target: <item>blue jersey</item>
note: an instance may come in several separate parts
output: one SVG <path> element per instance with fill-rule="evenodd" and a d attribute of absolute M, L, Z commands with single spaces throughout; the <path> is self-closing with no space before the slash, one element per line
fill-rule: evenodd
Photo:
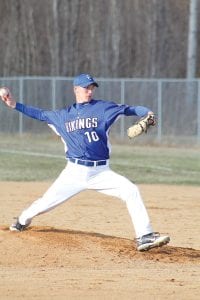
<path fill-rule="evenodd" d="M 76 103 L 63 109 L 52 111 L 46 110 L 18 103 L 16 105 L 16 109 L 28 116 L 45 122 L 60 136 L 65 145 L 66 158 L 78 158 L 84 160 L 93 160 L 93 161 L 109 159 L 110 150 L 108 138 L 110 128 L 120 115 L 130 116 L 135 115 L 141 117 L 145 116 L 150 111 L 148 108 L 141 106 L 137 106 L 119 105 L 111 101 L 97 100 L 92 100 L 89 102 L 80 104 Z"/>

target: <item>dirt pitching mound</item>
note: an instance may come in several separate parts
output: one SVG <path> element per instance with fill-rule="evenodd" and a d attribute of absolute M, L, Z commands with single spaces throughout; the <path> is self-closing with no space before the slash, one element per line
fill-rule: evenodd
<path fill-rule="evenodd" d="M 8 227 L 13 221 L 13 217 L 19 216 L 21 211 L 46 191 L 51 183 L 45 182 L 35 183 L 11 182 L 1 182 L 0 186 L 1 192 L 0 229 L 0 298 L 8 300 L 18 299 L 22 300 L 51 299 L 94 300 L 110 299 L 117 300 L 126 299 L 145 300 L 154 299 L 171 300 L 178 299 L 185 300 L 190 299 L 194 300 L 199 299 L 199 291 L 200 241 L 199 232 L 200 220 L 199 216 L 200 206 L 199 198 L 200 187 L 156 185 L 144 185 L 140 186 L 145 203 L 151 218 L 154 230 L 164 234 L 169 234 L 171 240 L 169 244 L 163 247 L 140 253 L 136 250 L 134 242 L 134 232 L 125 204 L 117 199 L 96 193 L 92 191 L 86 191 L 77 195 L 72 199 L 49 213 L 41 215 L 34 219 L 27 231 L 19 233 L 9 231 Z"/>
<path fill-rule="evenodd" d="M 121 263 L 129 259 L 134 260 L 156 261 L 168 263 L 196 263 L 200 258 L 200 250 L 196 250 L 191 248 L 172 247 L 170 244 L 160 248 L 152 249 L 146 252 L 138 252 L 133 241 L 129 239 L 105 235 L 97 233 L 71 230 L 64 230 L 51 227 L 42 226 L 29 228 L 25 231 L 19 233 L 17 232 L 10 232 L 7 226 L 1 226 L 0 229 L 3 234 L 1 234 L 1 243 L 3 243 L 5 254 L 4 258 L 1 264 L 5 266 L 12 265 L 39 266 L 67 266 L 77 264 L 77 257 L 79 257 L 78 264 L 89 264 L 89 261 L 96 261 L 96 263 L 102 266 L 102 264 L 106 265 L 106 261 L 109 265 L 111 260 L 117 262 L 121 261 Z M 13 257 L 13 248 L 18 249 L 17 255 Z"/>

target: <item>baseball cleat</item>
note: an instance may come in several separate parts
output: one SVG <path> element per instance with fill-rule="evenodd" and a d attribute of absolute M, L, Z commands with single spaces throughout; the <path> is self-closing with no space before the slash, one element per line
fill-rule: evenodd
<path fill-rule="evenodd" d="M 19 232 L 25 230 L 28 225 L 23 225 L 18 222 L 20 221 L 17 221 L 17 222 L 13 224 L 9 227 L 10 231 L 18 231 Z"/>
<path fill-rule="evenodd" d="M 140 251 L 147 251 L 152 248 L 159 247 L 160 247 L 169 243 L 170 239 L 170 237 L 168 236 L 159 236 L 161 235 L 157 232 L 153 232 L 153 233 L 148 234 L 136 239 L 137 245 L 137 250 Z"/>

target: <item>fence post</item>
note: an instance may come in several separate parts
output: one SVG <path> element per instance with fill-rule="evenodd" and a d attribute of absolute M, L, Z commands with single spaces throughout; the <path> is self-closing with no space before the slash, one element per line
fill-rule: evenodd
<path fill-rule="evenodd" d="M 157 83 L 158 91 L 157 89 L 158 95 L 158 125 L 157 138 L 159 143 L 161 142 L 162 136 L 162 81 L 160 80 L 159 79 Z"/>
<path fill-rule="evenodd" d="M 55 110 L 56 108 L 56 80 L 54 77 L 52 80 L 52 109 Z"/>
<path fill-rule="evenodd" d="M 20 103 L 23 103 L 23 78 L 19 78 L 19 95 Z M 21 113 L 19 113 L 19 135 L 21 136 L 23 133 L 23 114 Z"/>
<path fill-rule="evenodd" d="M 197 143 L 200 143 L 200 80 L 198 80 L 198 84 L 197 95 Z"/>
<path fill-rule="evenodd" d="M 125 83 L 123 79 L 121 79 L 121 104 L 124 104 L 125 102 Z M 120 136 L 122 140 L 124 137 L 124 133 L 125 127 L 124 122 L 124 118 L 120 118 L 121 123 L 120 124 Z"/>

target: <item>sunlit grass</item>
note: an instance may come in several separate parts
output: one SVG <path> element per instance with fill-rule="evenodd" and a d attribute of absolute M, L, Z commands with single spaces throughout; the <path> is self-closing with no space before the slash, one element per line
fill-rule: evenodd
<path fill-rule="evenodd" d="M 151 183 L 200 185 L 200 153 L 199 149 L 187 149 L 175 147 L 158 147 L 126 145 L 115 145 L 112 146 L 112 151 L 110 163 L 113 170 L 127 177 L 132 181 L 139 183 Z M 23 136 L 23 138 L 8 136 L 2 136 L 0 140 L 0 181 L 31 181 L 54 180 L 66 165 L 66 161 L 64 158 L 64 148 L 62 142 L 57 138 L 50 136 L 46 138 L 39 136 Z"/>

